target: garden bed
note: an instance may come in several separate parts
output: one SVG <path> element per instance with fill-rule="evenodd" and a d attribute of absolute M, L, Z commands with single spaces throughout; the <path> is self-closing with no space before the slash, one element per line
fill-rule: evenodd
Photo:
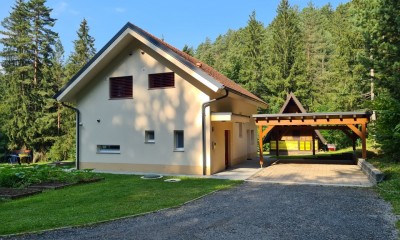
<path fill-rule="evenodd" d="M 21 189 L 11 188 L 0 188 L 0 198 L 9 199 L 15 199 L 29 196 L 37 194 L 42 192 L 42 189 L 26 188 Z"/>
<path fill-rule="evenodd" d="M 0 186 L 0 198 L 7 199 L 16 199 L 29 196 L 40 193 L 45 190 L 56 190 L 75 185 L 93 183 L 103 180 L 105 179 L 101 177 L 97 177 L 99 178 L 87 179 L 83 180 L 77 183 L 54 182 L 45 182 L 28 186 L 27 188 L 1 188 Z"/>
<path fill-rule="evenodd" d="M 29 166 L 5 166 L 0 168 L 0 198 L 14 199 L 38 193 L 44 190 L 58 189 L 67 187 L 72 185 L 96 182 L 105 179 L 89 169 L 81 170 L 69 169 L 65 169 L 58 167 L 46 165 L 31 165 Z"/>

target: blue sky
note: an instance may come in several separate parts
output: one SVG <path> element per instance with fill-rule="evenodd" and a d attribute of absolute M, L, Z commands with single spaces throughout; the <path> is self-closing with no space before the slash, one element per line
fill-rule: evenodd
<path fill-rule="evenodd" d="M 271 22 L 276 15 L 276 8 L 281 0 L 206 0 L 200 1 L 182 0 L 83 0 L 48 0 L 46 5 L 53 9 L 52 17 L 58 19 L 54 29 L 60 36 L 67 56 L 73 48 L 72 41 L 76 39 L 76 33 L 83 18 L 87 19 L 90 29 L 90 33 L 95 39 L 96 50 L 100 50 L 128 21 L 158 37 L 163 38 L 167 42 L 181 50 L 185 44 L 196 47 L 208 37 L 213 40 L 219 35 L 224 33 L 229 29 L 238 29 L 245 26 L 252 11 L 256 11 L 257 19 L 267 25 Z M 1 0 L 0 16 L 1 20 L 8 16 L 16 0 Z M 330 2 L 335 9 L 340 3 L 348 2 L 350 0 L 314 0 L 314 5 L 320 7 Z M 310 0 L 289 0 L 291 5 L 297 5 L 300 9 L 306 6 Z"/>

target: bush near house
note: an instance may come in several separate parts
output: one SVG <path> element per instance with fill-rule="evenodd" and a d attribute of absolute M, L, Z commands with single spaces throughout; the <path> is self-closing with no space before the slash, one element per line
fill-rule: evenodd
<path fill-rule="evenodd" d="M 98 178 L 98 174 L 92 172 L 92 170 L 67 170 L 62 168 L 49 165 L 34 165 L 30 166 L 24 165 L 4 165 L 0 167 L 0 187 L 13 188 L 24 188 L 30 185 L 48 182 L 73 183 L 83 182 L 88 181 L 95 178 Z"/>

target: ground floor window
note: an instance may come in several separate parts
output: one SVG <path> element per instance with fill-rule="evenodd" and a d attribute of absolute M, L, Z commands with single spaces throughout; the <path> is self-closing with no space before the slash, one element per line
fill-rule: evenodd
<path fill-rule="evenodd" d="M 155 134 L 153 130 L 149 130 L 145 131 L 145 143 L 155 143 Z"/>
<path fill-rule="evenodd" d="M 97 153 L 112 154 L 119 154 L 120 152 L 120 145 L 97 145 Z"/>
<path fill-rule="evenodd" d="M 175 130 L 174 133 L 174 150 L 177 151 L 184 151 L 184 131 L 182 130 Z"/>

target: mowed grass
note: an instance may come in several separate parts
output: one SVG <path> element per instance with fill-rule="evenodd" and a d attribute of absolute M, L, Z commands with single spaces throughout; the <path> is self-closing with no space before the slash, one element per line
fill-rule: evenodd
<path fill-rule="evenodd" d="M 384 181 L 378 184 L 375 188 L 382 198 L 391 203 L 395 215 L 400 215 L 400 164 L 398 161 L 397 163 L 389 159 L 382 157 L 378 156 L 367 160 L 369 162 L 379 169 L 384 173 L 385 177 Z M 396 227 L 400 230 L 400 221 L 397 221 Z"/>
<path fill-rule="evenodd" d="M 234 181 L 214 179 L 205 179 L 180 177 L 181 181 L 173 183 L 163 182 L 167 178 L 146 180 L 134 175 L 100 174 L 106 179 L 100 182 L 69 187 L 64 189 L 54 190 L 50 190 L 38 195 L 11 201 L 0 201 L 0 235 L 29 232 L 68 226 L 74 226 L 108 220 L 121 217 L 134 215 L 171 207 L 178 206 L 188 201 L 214 191 L 229 188 L 241 183 L 241 181 Z"/>

